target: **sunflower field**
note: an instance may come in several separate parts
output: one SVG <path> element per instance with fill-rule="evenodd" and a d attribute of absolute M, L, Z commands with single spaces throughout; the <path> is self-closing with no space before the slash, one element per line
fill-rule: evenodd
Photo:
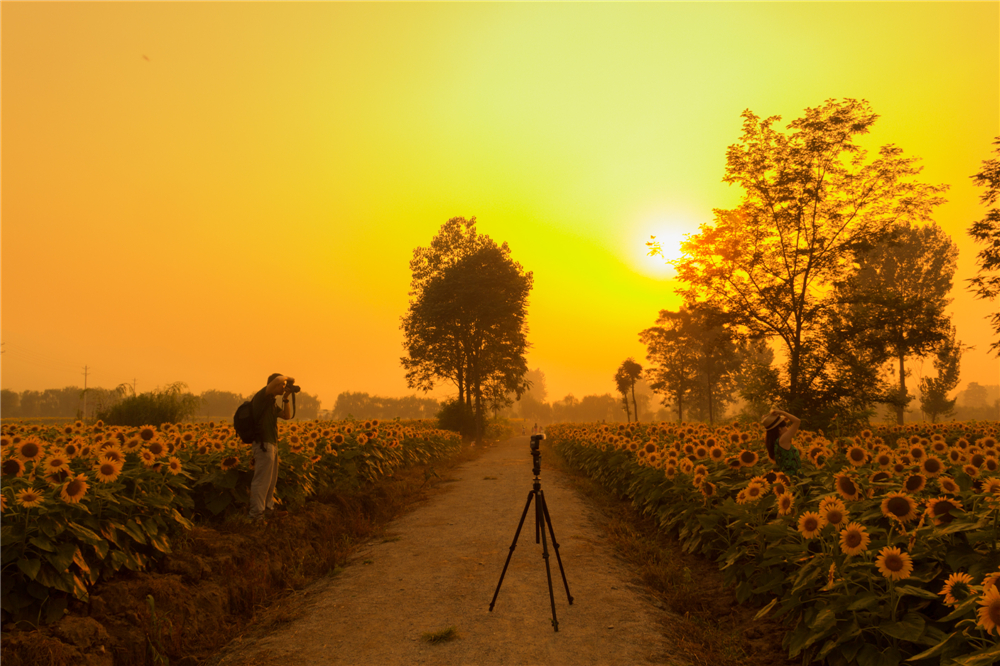
<path fill-rule="evenodd" d="M 150 569 L 171 550 L 171 538 L 197 524 L 209 524 L 246 511 L 253 470 L 253 453 L 229 425 L 181 424 L 135 428 L 88 425 L 78 422 L 61 426 L 4 424 L 0 433 L 2 576 L 1 607 L 6 618 L 45 622 L 60 618 L 72 598 L 86 603 L 91 587 L 123 569 L 137 572 Z M 435 429 L 432 421 L 371 421 L 279 423 L 280 468 L 274 501 L 294 507 L 314 495 L 347 492 L 375 482 L 399 469 L 456 452 L 462 443 L 457 433 Z"/>
<path fill-rule="evenodd" d="M 837 666 L 888 666 L 902 663 L 976 666 L 1000 663 L 1000 555 L 997 550 L 1000 503 L 1000 449 L 997 422 L 872 427 L 850 437 L 827 437 L 821 432 L 800 431 L 794 442 L 802 456 L 802 467 L 794 479 L 774 470 L 763 445 L 763 427 L 734 425 L 713 428 L 700 424 L 566 424 L 548 427 L 549 442 L 569 462 L 646 513 L 677 538 L 684 550 L 715 560 L 740 601 L 761 605 L 758 618 L 771 613 L 788 627 L 783 644 L 790 657 Z"/>

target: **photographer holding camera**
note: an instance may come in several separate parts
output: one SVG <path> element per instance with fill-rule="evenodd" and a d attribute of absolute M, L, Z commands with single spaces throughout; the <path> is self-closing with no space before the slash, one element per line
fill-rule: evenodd
<path fill-rule="evenodd" d="M 258 439 L 251 444 L 254 452 L 254 474 L 250 490 L 250 518 L 254 520 L 262 520 L 265 510 L 274 512 L 274 492 L 278 473 L 277 434 L 277 418 L 288 420 L 292 418 L 292 409 L 289 396 L 301 389 L 294 385 L 293 378 L 276 373 L 269 376 L 265 387 L 256 393 L 251 400 L 253 413 L 257 426 Z M 282 395 L 282 406 L 279 408 L 276 402 L 277 395 Z"/>

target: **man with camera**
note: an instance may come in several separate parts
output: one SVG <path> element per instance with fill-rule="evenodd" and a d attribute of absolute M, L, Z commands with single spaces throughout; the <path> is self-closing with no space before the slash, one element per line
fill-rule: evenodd
<path fill-rule="evenodd" d="M 274 493 L 278 472 L 277 435 L 277 418 L 288 420 L 292 418 L 292 409 L 289 396 L 301 389 L 293 383 L 295 379 L 276 373 L 269 376 L 267 385 L 252 397 L 252 412 L 256 421 L 258 437 L 251 446 L 254 452 L 254 474 L 250 490 L 250 519 L 255 520 L 263 519 L 265 510 L 274 512 Z M 282 395 L 282 406 L 279 408 L 276 402 L 277 395 Z"/>

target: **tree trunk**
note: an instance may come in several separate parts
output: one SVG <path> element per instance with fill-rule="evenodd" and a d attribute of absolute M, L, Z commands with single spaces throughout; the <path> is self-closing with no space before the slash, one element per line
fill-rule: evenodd
<path fill-rule="evenodd" d="M 897 408 L 897 425 L 904 425 L 905 403 L 906 396 L 905 373 L 904 362 L 905 358 L 904 354 L 900 351 L 899 356 L 899 397 L 900 403 Z"/>
<path fill-rule="evenodd" d="M 713 400 L 712 383 L 709 377 L 707 382 L 708 394 L 708 400 L 709 416 L 710 426 L 714 425 L 713 414 Z"/>
<path fill-rule="evenodd" d="M 634 382 L 631 387 L 632 393 L 632 397 L 633 405 L 636 416 L 636 422 L 639 423 L 638 414 L 638 409 L 635 396 L 634 387 Z"/>

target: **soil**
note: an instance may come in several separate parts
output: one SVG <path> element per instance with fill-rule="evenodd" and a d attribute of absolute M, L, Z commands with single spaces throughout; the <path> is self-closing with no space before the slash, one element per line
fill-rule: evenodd
<path fill-rule="evenodd" d="M 227 646 L 213 662 L 221 666 L 308 666 L 320 664 L 474 666 L 526 664 L 534 665 L 683 664 L 662 630 L 672 617 L 648 591 L 629 566 L 615 556 L 593 511 L 573 490 L 568 478 L 542 461 L 541 487 L 548 507 L 573 604 L 569 604 L 551 541 L 549 561 L 559 631 L 554 631 L 542 546 L 535 543 L 534 503 L 528 513 L 491 613 L 490 606 L 532 483 L 532 463 L 527 436 L 512 438 L 449 472 L 448 490 L 432 497 L 389 525 L 381 536 L 356 549 L 347 566 L 309 586 L 267 613 Z M 424 635 L 451 629 L 457 637 L 432 644 Z"/>

